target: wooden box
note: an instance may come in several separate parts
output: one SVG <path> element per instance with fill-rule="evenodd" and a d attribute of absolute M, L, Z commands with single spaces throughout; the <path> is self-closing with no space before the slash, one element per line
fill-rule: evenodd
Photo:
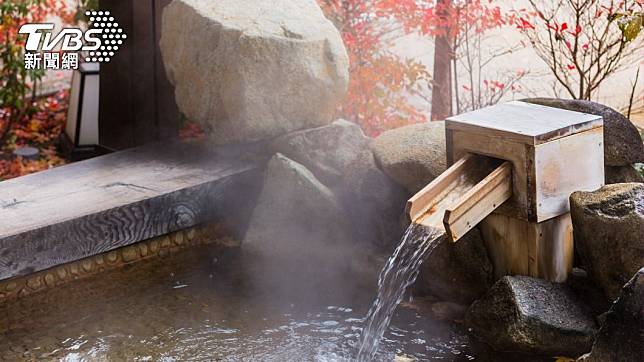
<path fill-rule="evenodd" d="M 514 101 L 447 118 L 446 123 L 447 155 L 449 166 L 469 152 L 511 161 L 513 165 L 512 176 L 513 196 L 495 212 L 533 222 L 540 222 L 569 213 L 569 197 L 572 192 L 594 190 L 602 186 L 604 181 L 603 122 L 602 117 L 516 101 Z"/>

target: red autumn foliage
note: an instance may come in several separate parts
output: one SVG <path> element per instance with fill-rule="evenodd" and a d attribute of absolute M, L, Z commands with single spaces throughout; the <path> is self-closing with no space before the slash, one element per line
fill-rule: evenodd
<path fill-rule="evenodd" d="M 339 111 L 339 115 L 359 123 L 368 135 L 376 135 L 384 130 L 412 123 L 427 121 L 428 110 L 410 102 L 410 96 L 415 95 L 425 100 L 432 87 L 430 74 L 423 64 L 415 60 L 403 59 L 388 50 L 398 37 L 411 32 L 430 37 L 448 36 L 453 45 L 451 53 L 444 56 L 453 58 L 464 41 L 463 37 L 466 32 L 478 34 L 515 22 L 514 14 L 505 15 L 498 6 L 492 5 L 489 1 L 473 0 L 455 0 L 444 5 L 431 1 L 403 0 L 318 0 L 328 18 L 334 22 L 340 31 L 348 51 L 350 60 L 350 81 L 348 97 Z"/>
<path fill-rule="evenodd" d="M 35 23 L 42 22 L 51 16 L 59 17 L 64 23 L 69 24 L 74 23 L 73 19 L 75 14 L 75 8 L 74 10 L 66 0 L 40 0 L 36 1 L 14 0 L 8 0 L 11 1 L 25 2 L 28 7 L 28 16 L 21 18 L 16 18 L 8 17 L 1 19 L 0 24 L 0 43 L 4 43 L 7 39 L 12 42 L 18 44 L 22 41 L 23 35 L 18 34 L 19 27 L 26 23 Z"/>
<path fill-rule="evenodd" d="M 0 180 L 4 180 L 51 168 L 65 163 L 64 159 L 59 156 L 56 149 L 56 142 L 63 131 L 66 119 L 69 91 L 63 90 L 52 96 L 38 100 L 33 106 L 37 111 L 31 115 L 14 122 L 7 139 L 7 143 L 0 148 Z M 31 146 L 40 149 L 40 158 L 36 160 L 27 160 L 13 156 L 13 150 L 21 146 Z M 9 110 L 0 108 L 0 126 L 4 127 L 8 120 Z"/>
<path fill-rule="evenodd" d="M 407 124 L 425 121 L 427 115 L 409 101 L 409 95 L 422 91 L 429 86 L 430 76 L 424 65 L 416 61 L 399 57 L 388 50 L 398 36 L 402 34 L 399 30 L 399 25 L 386 20 L 382 8 L 377 6 L 379 0 L 318 0 L 328 18 L 332 20 L 340 32 L 348 52 L 350 63 L 350 83 L 346 100 L 339 110 L 339 115 L 360 124 L 367 135 L 375 136 L 384 130 L 401 126 Z M 397 5 L 405 6 L 406 1 L 399 1 Z"/>
<path fill-rule="evenodd" d="M 205 133 L 202 127 L 197 123 L 190 121 L 186 121 L 179 130 L 179 138 L 183 140 L 197 139 L 201 139 L 205 137 Z"/>
<path fill-rule="evenodd" d="M 64 163 L 64 160 L 57 155 L 55 143 L 63 129 L 65 122 L 68 98 L 68 92 L 64 91 L 54 96 L 32 102 L 27 95 L 36 96 L 35 83 L 41 76 L 22 70 L 22 47 L 26 36 L 17 32 L 22 24 L 48 21 L 51 16 L 56 16 L 66 23 L 72 23 L 75 11 L 67 0 L 16 0 L 3 6 L 0 13 L 0 46 L 2 62 L 0 66 L 0 87 L 3 87 L 0 108 L 0 180 L 11 178 L 46 169 Z M 13 155 L 14 149 L 20 146 L 33 146 L 40 150 L 39 160 L 24 160 Z"/>

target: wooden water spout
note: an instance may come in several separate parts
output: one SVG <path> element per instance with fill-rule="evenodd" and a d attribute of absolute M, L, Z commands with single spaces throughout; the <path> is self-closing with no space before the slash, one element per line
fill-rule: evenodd
<path fill-rule="evenodd" d="M 425 187 L 408 201 L 406 211 L 411 221 L 423 225 L 443 229 L 452 241 L 456 241 L 512 196 L 511 169 L 511 163 L 480 155 L 468 154 L 457 162 L 432 182 Z"/>
<path fill-rule="evenodd" d="M 486 108 L 448 118 L 445 122 L 448 169 L 409 200 L 407 206 L 407 215 L 412 222 L 444 230 L 451 240 L 456 241 L 478 224 L 497 277 L 508 275 L 527 275 L 558 282 L 564 282 L 572 269 L 574 255 L 572 225 L 569 210 L 569 197 L 573 191 L 594 190 L 604 185 L 603 122 L 602 117 L 515 101 Z"/>

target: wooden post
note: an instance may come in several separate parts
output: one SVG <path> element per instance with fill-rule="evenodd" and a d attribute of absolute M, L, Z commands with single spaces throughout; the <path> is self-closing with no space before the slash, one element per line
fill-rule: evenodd
<path fill-rule="evenodd" d="M 505 275 L 526 275 L 540 278 L 555 282 L 564 282 L 572 269 L 574 252 L 573 247 L 573 236 L 570 212 L 541 223 L 535 223 L 505 215 L 494 213 L 486 218 L 479 226 L 490 257 L 493 263 L 496 277 L 500 278 Z"/>
<path fill-rule="evenodd" d="M 128 38 L 109 63 L 101 63 L 99 130 L 100 144 L 111 149 L 122 149 L 140 145 L 154 141 L 171 138 L 177 135 L 180 124 L 180 114 L 174 100 L 174 89 L 166 77 L 158 44 L 160 34 L 162 9 L 171 0 L 101 0 L 100 9 L 109 10 L 123 29 Z"/>

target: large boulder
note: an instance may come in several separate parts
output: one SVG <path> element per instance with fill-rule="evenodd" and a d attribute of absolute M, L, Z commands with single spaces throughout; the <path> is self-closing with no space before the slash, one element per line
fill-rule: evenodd
<path fill-rule="evenodd" d="M 603 290 L 606 295 L 610 300 L 614 300 L 619 294 L 622 287 L 629 279 L 644 263 L 644 184 L 638 183 L 626 183 L 605 186 L 594 192 L 576 192 L 571 195 L 570 201 L 576 251 L 584 268 Z"/>
<path fill-rule="evenodd" d="M 623 288 L 620 296 L 605 315 L 604 321 L 598 333 L 590 353 L 581 357 L 579 361 L 590 362 L 621 361 L 626 362 L 640 362 L 644 359 L 644 269 L 642 267 Z"/>
<path fill-rule="evenodd" d="M 476 299 L 480 298 L 494 282 L 494 270 L 481 237 L 480 231 L 476 228 L 466 234 L 462 239 L 455 243 L 443 238 L 440 243 L 421 266 L 420 273 L 414 288 L 415 293 L 419 295 L 430 295 L 442 300 L 468 305 Z"/>
<path fill-rule="evenodd" d="M 506 276 L 499 280 L 488 292 L 486 296 L 471 305 L 466 315 L 466 322 L 472 329 L 475 334 L 487 342 L 496 350 L 531 353 L 550 356 L 568 356 L 575 357 L 590 350 L 595 332 L 595 322 L 586 308 L 565 284 L 558 284 L 535 278 L 520 276 Z"/>
<path fill-rule="evenodd" d="M 372 145 L 376 159 L 383 171 L 399 184 L 406 188 L 411 194 L 415 193 L 443 172 L 446 168 L 446 157 L 445 130 L 444 121 L 416 124 L 398 128 L 384 132 L 376 138 Z"/>
<path fill-rule="evenodd" d="M 365 136 L 359 126 L 345 120 L 337 120 L 330 125 L 291 133 L 276 138 L 268 148 L 273 152 L 279 152 L 308 168 L 322 183 L 339 195 L 345 208 L 349 213 L 356 239 L 380 246 L 390 245 L 398 240 L 402 233 L 400 221 L 408 194 L 377 167 L 373 154 L 369 147 L 371 139 Z"/>
<path fill-rule="evenodd" d="M 547 106 L 590 114 L 602 116 L 604 120 L 604 140 L 605 166 L 624 166 L 639 162 L 644 162 L 644 145 L 641 137 L 637 129 L 630 120 L 618 112 L 609 107 L 594 102 L 583 100 L 575 100 L 551 98 L 529 98 L 521 101 Z"/>
<path fill-rule="evenodd" d="M 346 94 L 348 83 L 348 57 L 339 33 L 332 23 L 326 19 L 315 0 L 174 0 L 164 9 L 160 45 L 167 76 L 175 88 L 175 96 L 178 107 L 189 119 L 200 122 L 210 134 L 215 144 L 242 143 L 266 139 L 299 129 L 314 127 L 330 123 L 336 108 Z"/>

